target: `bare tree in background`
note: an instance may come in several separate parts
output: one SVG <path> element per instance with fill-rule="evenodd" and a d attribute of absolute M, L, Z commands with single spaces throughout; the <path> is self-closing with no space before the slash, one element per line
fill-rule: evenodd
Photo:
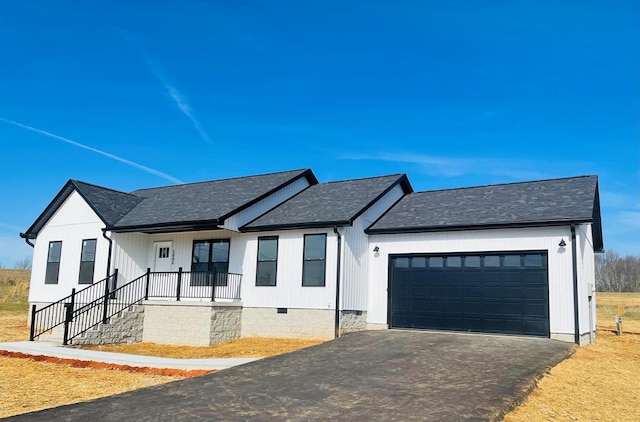
<path fill-rule="evenodd" d="M 18 260 L 15 264 L 15 269 L 25 270 L 27 269 L 31 269 L 31 267 L 32 263 L 30 258 L 23 258 L 25 259 Z"/>
<path fill-rule="evenodd" d="M 598 291 L 607 292 L 640 292 L 640 256 L 629 255 L 621 258 L 617 252 L 611 250 L 602 254 L 596 255 L 595 266 L 596 287 Z"/>

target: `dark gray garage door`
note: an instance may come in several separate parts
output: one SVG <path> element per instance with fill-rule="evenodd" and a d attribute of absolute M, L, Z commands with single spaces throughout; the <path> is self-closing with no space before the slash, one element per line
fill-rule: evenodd
<path fill-rule="evenodd" d="M 390 255 L 389 319 L 391 327 L 403 328 L 433 329 L 542 336 L 549 337 L 548 285 L 547 252 L 518 252 L 514 253 L 428 255 L 424 254 L 400 255 Z"/>

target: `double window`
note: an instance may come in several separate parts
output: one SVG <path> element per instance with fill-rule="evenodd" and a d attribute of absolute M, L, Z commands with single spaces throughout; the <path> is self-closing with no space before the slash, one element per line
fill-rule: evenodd
<path fill-rule="evenodd" d="M 304 236 L 303 265 L 302 286 L 325 286 L 326 258 L 326 234 L 310 234 Z"/>
<path fill-rule="evenodd" d="M 95 263 L 96 251 L 96 239 L 86 239 L 82 241 L 79 277 L 78 284 L 92 284 L 93 280 Z"/>
<path fill-rule="evenodd" d="M 270 236 L 268 237 L 258 237 L 258 248 L 256 274 L 256 286 L 276 286 L 277 270 L 278 240 L 278 236 Z"/>
<path fill-rule="evenodd" d="M 62 241 L 49 241 L 47 264 L 45 276 L 45 284 L 57 284 L 58 280 L 60 265 L 61 255 Z"/>
<path fill-rule="evenodd" d="M 214 239 L 212 240 L 196 240 L 193 244 L 193 249 L 191 271 L 191 286 L 211 286 L 214 280 L 217 285 L 227 286 L 227 277 L 229 265 L 229 251 L 230 243 L 229 239 Z"/>

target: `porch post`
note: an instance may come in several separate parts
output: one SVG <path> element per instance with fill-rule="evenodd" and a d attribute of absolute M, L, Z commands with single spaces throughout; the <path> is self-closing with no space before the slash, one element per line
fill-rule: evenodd
<path fill-rule="evenodd" d="M 176 299 L 178 301 L 180 301 L 181 285 L 182 280 L 182 276 L 183 268 L 181 267 L 179 267 L 178 271 L 177 280 Z"/>
<path fill-rule="evenodd" d="M 37 309 L 37 305 L 33 303 L 31 310 L 30 332 L 29 341 L 34 341 L 35 326 L 35 322 Z"/>
<path fill-rule="evenodd" d="M 63 345 L 68 345 L 69 331 L 71 321 L 72 323 L 75 298 L 76 291 L 74 287 L 71 292 L 71 299 L 70 303 L 64 303 L 65 313 L 64 329 L 63 340 Z"/>
<path fill-rule="evenodd" d="M 210 272 L 208 273 L 208 277 L 211 281 L 212 287 L 211 297 L 211 301 L 214 302 L 215 300 L 215 289 L 217 274 L 216 272 Z"/>
<path fill-rule="evenodd" d="M 151 271 L 149 267 L 148 266 L 146 273 L 145 292 L 144 300 L 148 300 L 149 295 L 150 279 L 150 273 Z"/>

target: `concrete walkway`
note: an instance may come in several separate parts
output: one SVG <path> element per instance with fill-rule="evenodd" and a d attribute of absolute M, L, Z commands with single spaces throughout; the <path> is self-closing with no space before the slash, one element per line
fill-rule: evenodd
<path fill-rule="evenodd" d="M 22 353 L 32 355 L 41 355 L 67 359 L 72 359 L 84 361 L 91 361 L 136 367 L 144 367 L 168 369 L 191 370 L 220 370 L 244 364 L 258 360 L 258 358 L 216 358 L 194 359 L 179 359 L 137 355 L 97 351 L 62 346 L 52 343 L 37 341 L 15 342 L 0 343 L 0 350 Z"/>

